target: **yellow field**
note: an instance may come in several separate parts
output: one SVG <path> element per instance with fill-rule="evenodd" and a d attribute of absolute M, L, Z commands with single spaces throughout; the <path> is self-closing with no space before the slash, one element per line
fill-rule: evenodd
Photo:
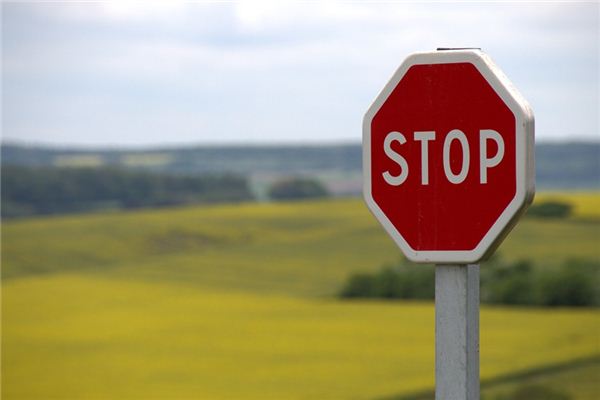
<path fill-rule="evenodd" d="M 145 283 L 67 275 L 51 277 L 26 278 L 7 284 L 4 289 L 3 398 L 140 398 L 238 399 L 351 398 L 364 399 L 427 388 L 433 385 L 434 331 L 433 305 L 420 303 L 387 304 L 381 303 L 346 303 L 330 300 L 304 300 L 285 297 L 233 292 L 202 290 L 179 284 Z M 481 315 L 482 337 L 482 378 L 598 353 L 598 314 L 592 311 L 494 309 L 484 308 Z"/>
<path fill-rule="evenodd" d="M 402 255 L 359 199 L 298 203 L 200 207 L 74 216 L 38 218 L 3 224 L 2 278 L 38 273 L 55 273 L 61 271 L 93 272 L 149 280 L 179 280 L 204 286 L 304 296 L 333 296 L 351 273 L 358 271 L 376 271 L 385 263 L 396 262 Z M 526 218 L 521 221 L 497 251 L 508 259 L 528 258 L 544 265 L 555 265 L 573 257 L 600 259 L 600 210 L 593 220 L 578 215 L 564 220 Z M 577 194 L 568 196 L 578 210 L 581 204 L 596 204 L 595 211 L 600 209 L 600 194 Z"/>
<path fill-rule="evenodd" d="M 296 399 L 367 399 L 428 389 L 433 386 L 434 318 L 432 303 L 341 302 L 334 297 L 348 275 L 357 271 L 373 271 L 399 258 L 399 252 L 358 199 L 299 203 L 203 207 L 43 218 L 3 223 L 2 241 L 2 399 Z M 483 307 L 481 317 L 481 372 L 484 379 L 599 354 L 600 315 L 596 310 L 504 308 Z M 500 249 L 506 259 L 526 257 L 552 266 L 574 255 L 590 258 L 599 257 L 600 194 L 577 194 L 568 197 L 576 205 L 575 216 L 564 220 L 524 219 Z"/>
<path fill-rule="evenodd" d="M 575 216 L 589 218 L 600 218 L 600 197 L 598 192 L 589 191 L 571 192 L 543 192 L 536 194 L 535 202 L 553 201 L 551 200 L 562 201 L 572 204 L 574 207 Z"/>

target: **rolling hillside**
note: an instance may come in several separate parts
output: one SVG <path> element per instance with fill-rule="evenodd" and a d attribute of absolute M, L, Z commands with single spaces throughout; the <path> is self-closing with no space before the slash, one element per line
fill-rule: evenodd
<path fill-rule="evenodd" d="M 367 399 L 394 397 L 430 389 L 433 384 L 433 304 L 418 302 L 341 301 L 333 297 L 350 272 L 372 271 L 401 255 L 358 199 L 313 202 L 194 207 L 25 219 L 3 223 L 2 242 L 2 394 L 5 399 L 55 398 L 268 399 L 321 398 L 336 399 L 350 398 Z M 597 356 L 600 315 L 596 309 L 553 309 L 481 307 L 481 377 L 486 380 Z M 542 268 L 549 268 L 572 255 L 599 258 L 600 196 L 595 193 L 564 194 L 548 193 L 549 197 L 565 196 L 576 205 L 574 216 L 561 220 L 524 219 L 500 249 L 505 259 L 535 258 Z M 584 384 L 574 398 L 585 399 L 591 384 L 582 372 Z"/>

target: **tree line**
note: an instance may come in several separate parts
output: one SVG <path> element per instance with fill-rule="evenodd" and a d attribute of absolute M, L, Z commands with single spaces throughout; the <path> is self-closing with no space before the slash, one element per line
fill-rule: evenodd
<path fill-rule="evenodd" d="M 481 282 L 480 291 L 481 303 L 493 304 L 537 306 L 600 306 L 600 264 L 597 260 L 571 259 L 555 268 L 537 268 L 531 260 L 521 260 L 513 262 L 504 262 L 498 255 L 481 265 L 480 276 Z M 350 276 L 339 293 L 342 298 L 405 299 L 433 300 L 435 292 L 435 271 L 433 265 L 417 265 L 401 259 L 397 264 L 384 266 L 376 273 L 358 273 Z"/>
<path fill-rule="evenodd" d="M 126 209 L 226 202 L 244 202 L 256 200 L 249 181 L 245 176 L 230 173 L 222 174 L 179 175 L 115 167 L 29 167 L 9 165 L 1 167 L 1 218 L 13 218 L 34 215 L 57 214 L 115 209 Z M 300 200 L 327 196 L 328 192 L 322 184 L 310 178 L 292 178 L 276 180 L 268 189 L 269 199 L 276 201 Z"/>
<path fill-rule="evenodd" d="M 41 168 L 17 166 L 2 166 L 1 183 L 2 218 L 7 218 L 41 214 L 52 214 L 109 209 L 128 209 L 144 207 L 154 207 L 197 203 L 236 202 L 253 200 L 254 196 L 251 191 L 247 179 L 241 176 L 229 174 L 219 175 L 184 176 L 169 175 L 136 170 L 109 167 L 97 168 Z"/>

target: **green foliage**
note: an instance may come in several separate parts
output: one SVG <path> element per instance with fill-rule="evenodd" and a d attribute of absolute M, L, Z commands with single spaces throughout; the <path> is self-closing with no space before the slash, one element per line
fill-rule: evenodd
<path fill-rule="evenodd" d="M 374 275 L 363 273 L 359 273 L 351 276 L 341 292 L 341 297 L 352 298 L 362 298 L 377 297 L 376 294 L 377 291 L 375 287 L 376 280 Z"/>
<path fill-rule="evenodd" d="M 132 208 L 226 201 L 243 201 L 252 199 L 246 178 L 230 175 L 193 177 L 189 176 L 176 176 L 113 168 L 35 168 L 11 166 L 3 166 L 2 171 L 2 217 L 17 217 L 35 214 L 53 214 L 114 208 Z"/>
<path fill-rule="evenodd" d="M 523 260 L 512 263 L 504 263 L 497 257 L 481 267 L 481 296 L 482 302 L 494 304 L 551 306 L 600 306 L 600 261 L 591 259 L 568 259 L 556 268 L 535 268 L 532 262 Z"/>
<path fill-rule="evenodd" d="M 327 197 L 328 195 L 327 189 L 319 182 L 313 179 L 301 178 L 287 178 L 275 182 L 269 189 L 269 197 L 274 200 L 285 200 L 306 199 Z"/>
<path fill-rule="evenodd" d="M 521 260 L 511 264 L 506 264 L 501 262 L 499 257 L 495 257 L 489 262 L 482 265 L 481 272 L 481 300 L 485 303 L 496 304 L 519 305 L 532 305 L 537 303 L 536 283 L 533 266 L 531 261 Z"/>
<path fill-rule="evenodd" d="M 434 271 L 433 266 L 427 265 L 414 265 L 402 262 L 394 266 L 386 266 L 379 271 L 373 274 L 365 274 L 363 273 L 352 275 L 340 292 L 340 296 L 344 298 L 358 298 L 362 297 L 369 298 L 400 299 L 433 299 L 435 290 Z"/>
<path fill-rule="evenodd" d="M 546 201 L 541 203 L 531 205 L 528 210 L 527 214 L 534 217 L 545 218 L 565 218 L 570 216 L 574 207 L 570 204 L 565 202 L 557 201 Z"/>
<path fill-rule="evenodd" d="M 494 398 L 496 400 L 570 400 L 570 396 L 563 392 L 549 387 L 537 385 L 524 385 L 519 387 L 507 395 L 500 395 Z"/>
<path fill-rule="evenodd" d="M 543 274 L 540 278 L 540 283 L 541 287 L 539 303 L 546 306 L 553 306 L 568 305 L 577 306 L 600 305 L 600 263 L 581 259 L 572 259 L 564 263 L 555 273 L 549 274 Z"/>
<path fill-rule="evenodd" d="M 553 269 L 536 268 L 530 260 L 522 260 L 511 263 L 505 263 L 497 256 L 482 265 L 481 270 L 481 302 L 491 304 L 541 306 L 600 306 L 600 263 L 593 260 L 572 259 Z M 434 267 L 430 265 L 417 265 L 402 261 L 394 267 L 385 266 L 377 272 L 372 274 L 361 273 L 351 276 L 340 292 L 342 298 L 421 299 L 434 299 Z"/>

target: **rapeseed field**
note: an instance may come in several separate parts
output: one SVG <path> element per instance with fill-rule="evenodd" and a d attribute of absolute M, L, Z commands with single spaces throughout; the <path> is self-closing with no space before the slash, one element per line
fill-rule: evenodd
<path fill-rule="evenodd" d="M 142 282 L 67 274 L 24 278 L 6 285 L 4 290 L 3 369 L 3 398 L 146 398 L 233 399 L 370 398 L 425 389 L 433 385 L 434 357 L 434 317 L 433 304 L 417 303 L 344 302 L 204 289 L 177 283 Z M 585 357 L 598 352 L 598 314 L 591 310 L 527 310 L 483 307 L 481 318 L 481 362 L 483 379 L 541 365 Z"/>
<path fill-rule="evenodd" d="M 301 399 L 371 399 L 426 390 L 434 385 L 434 312 L 432 303 L 414 302 L 341 301 L 335 297 L 345 279 L 353 272 L 378 270 L 383 263 L 398 261 L 398 251 L 359 200 L 333 200 L 301 203 L 230 205 L 38 218 L 2 223 L 2 399 Z M 600 314 L 594 309 L 552 309 L 481 307 L 481 376 L 488 379 L 540 367 L 599 355 Z M 499 250 L 505 259 L 529 258 L 549 268 L 573 256 L 599 258 L 600 194 L 582 193 L 567 196 L 575 206 L 575 215 L 563 220 L 524 219 Z"/>

